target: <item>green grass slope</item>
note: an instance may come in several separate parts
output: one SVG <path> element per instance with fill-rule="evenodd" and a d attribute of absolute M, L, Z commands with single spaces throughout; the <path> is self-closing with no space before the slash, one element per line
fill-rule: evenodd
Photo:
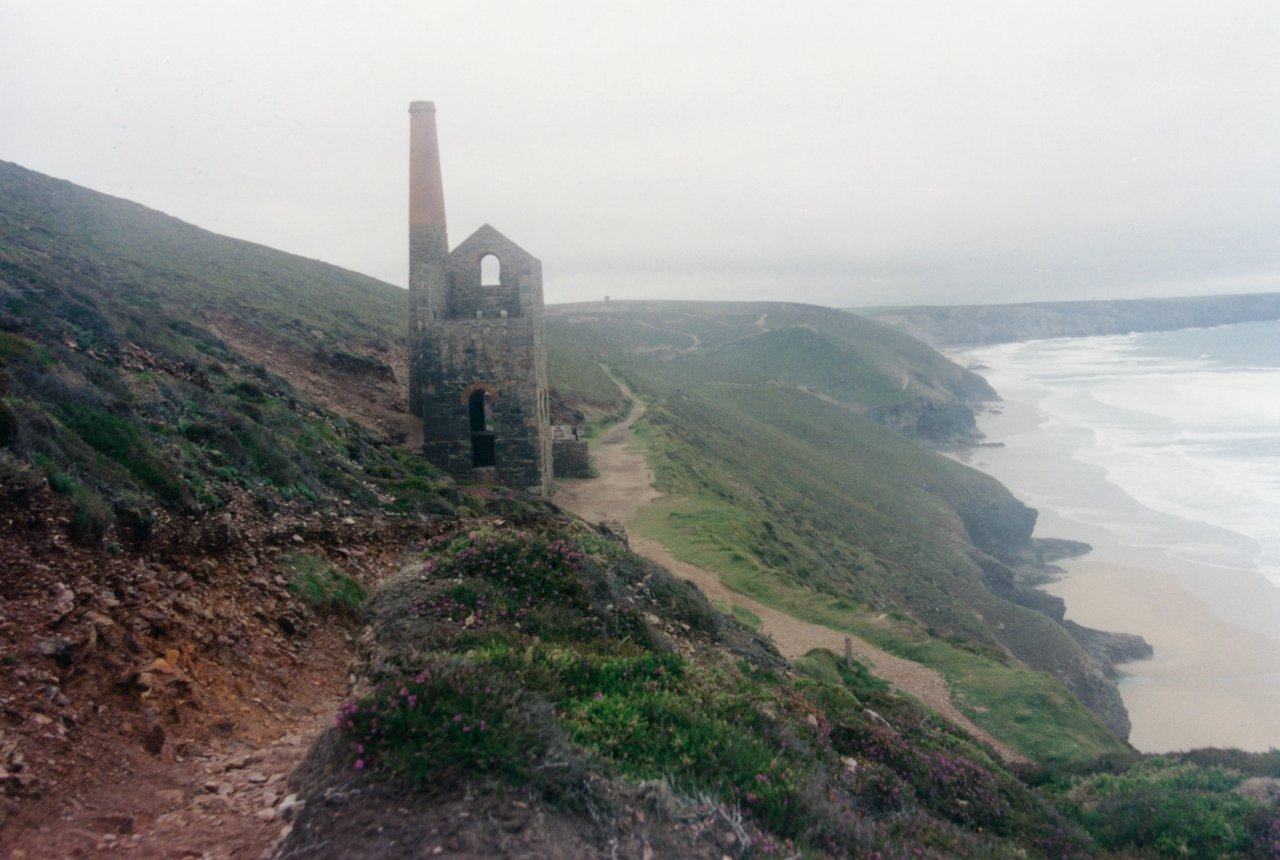
<path fill-rule="evenodd" d="M 970 717 L 1041 760 L 1087 758 L 1124 749 L 1110 729 L 1080 704 L 1082 699 L 1121 733 L 1128 727 L 1116 692 L 1062 626 L 1046 615 L 1010 601 L 1012 566 L 1028 560 L 1035 515 L 995 482 L 872 420 L 865 406 L 891 407 L 927 396 L 937 405 L 963 406 L 963 398 L 985 394 L 985 387 L 923 345 L 844 313 L 806 307 L 729 305 L 724 312 L 731 332 L 714 345 L 672 351 L 635 341 L 664 324 L 693 329 L 688 317 L 719 318 L 716 304 L 642 305 L 633 319 L 630 306 L 616 304 L 557 310 L 548 326 L 553 336 L 583 346 L 622 345 L 598 354 L 650 403 L 640 430 L 662 489 L 671 494 L 643 511 L 640 528 L 688 560 L 719 571 L 732 586 L 802 617 L 847 629 L 943 671 Z"/>
<path fill-rule="evenodd" d="M 441 479 L 418 458 L 393 448 L 363 426 L 326 411 L 272 372 L 230 349 L 205 323 L 213 317 L 304 344 L 309 354 L 350 355 L 356 371 L 377 360 L 347 351 L 375 349 L 401 327 L 404 291 L 334 267 L 208 233 L 143 207 L 0 163 L 0 464 L 14 493 L 43 480 L 74 502 L 73 533 L 86 542 L 144 540 L 160 516 L 199 516 L 218 510 L 243 493 L 265 507 L 291 503 L 322 510 L 438 508 Z"/>
<path fill-rule="evenodd" d="M 765 641 L 709 605 L 700 593 L 580 522 L 543 517 L 457 522 L 428 542 L 421 559 L 372 600 L 366 614 L 371 633 L 362 694 L 348 702 L 296 778 L 305 804 L 280 850 L 281 858 L 416 857 L 436 839 L 455 852 L 477 856 L 886 857 L 1269 857 L 1280 828 L 1275 805 L 1240 790 L 1250 778 L 1278 773 L 1276 756 L 1118 757 L 1084 768 L 1016 773 L 958 731 L 870 676 L 864 667 L 817 650 L 787 667 Z"/>
<path fill-rule="evenodd" d="M 349 345 L 368 341 L 377 346 L 405 339 L 406 292 L 391 285 L 324 263 L 269 249 L 263 246 L 214 234 L 137 204 L 51 178 L 7 162 L 0 162 L 0 293 L 11 303 L 16 290 L 32 318 L 53 326 L 55 318 L 66 320 L 73 329 L 66 334 L 92 343 L 107 333 L 94 328 L 91 310 L 97 302 L 111 307 L 122 338 L 147 329 L 156 310 L 192 321 L 223 313 L 241 322 L 309 344 L 319 338 Z M 84 319 L 71 306 L 55 306 L 39 301 L 74 291 L 75 303 L 86 308 Z"/>

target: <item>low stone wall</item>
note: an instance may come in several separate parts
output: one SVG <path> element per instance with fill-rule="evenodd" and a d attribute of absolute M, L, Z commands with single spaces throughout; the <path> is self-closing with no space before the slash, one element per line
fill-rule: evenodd
<path fill-rule="evenodd" d="M 588 444 L 585 440 L 558 439 L 553 442 L 553 473 L 555 478 L 587 478 L 591 477 L 588 453 Z"/>

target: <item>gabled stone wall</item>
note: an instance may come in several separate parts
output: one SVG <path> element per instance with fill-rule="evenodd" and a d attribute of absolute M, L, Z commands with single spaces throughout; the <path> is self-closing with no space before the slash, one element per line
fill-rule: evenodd
<path fill-rule="evenodd" d="M 424 456 L 461 480 L 493 476 L 504 485 L 540 494 L 550 492 L 552 461 L 540 262 L 486 223 L 450 253 L 448 249 L 435 129 L 435 107 L 427 101 L 411 104 L 410 275 L 410 409 L 423 419 Z M 482 282 L 483 260 L 492 257 L 498 261 L 498 283 L 487 285 Z"/>

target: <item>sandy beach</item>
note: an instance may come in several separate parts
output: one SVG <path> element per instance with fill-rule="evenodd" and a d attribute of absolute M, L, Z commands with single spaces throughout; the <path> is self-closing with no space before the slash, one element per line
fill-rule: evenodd
<path fill-rule="evenodd" d="M 1055 449 L 1041 426 L 1048 418 L 1031 402 L 1022 402 L 1007 396 L 996 413 L 981 416 L 978 424 L 990 442 L 1004 445 L 977 449 L 961 459 L 997 478 L 1020 498 L 1040 512 L 1035 536 L 1083 540 L 1095 548 L 1087 555 L 1060 563 L 1066 572 L 1044 589 L 1066 601 L 1066 617 L 1089 627 L 1141 634 L 1155 647 L 1155 658 L 1123 665 L 1120 690 L 1133 722 L 1131 744 L 1147 753 L 1212 746 L 1260 751 L 1280 745 L 1280 591 L 1252 566 L 1250 541 L 1233 532 L 1149 510 L 1108 481 L 1102 469 L 1075 460 L 1069 444 Z"/>

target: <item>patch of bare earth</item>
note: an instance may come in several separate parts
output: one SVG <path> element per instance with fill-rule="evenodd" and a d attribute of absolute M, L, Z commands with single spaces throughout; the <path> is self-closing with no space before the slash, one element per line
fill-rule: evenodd
<path fill-rule="evenodd" d="M 818 647 L 842 654 L 848 639 L 854 654 L 871 668 L 872 672 L 990 746 L 1009 762 L 1027 762 L 1026 757 L 973 723 L 954 705 L 946 682 L 937 671 L 886 652 L 861 638 L 792 617 L 726 587 L 715 573 L 676 559 L 665 547 L 655 541 L 633 536 L 628 543 L 637 553 L 669 569 L 673 574 L 697 584 L 711 600 L 748 610 L 762 619 L 762 631 L 770 636 L 781 653 L 788 658 L 799 657 Z M 632 425 L 644 415 L 644 403 L 620 382 L 624 394 L 635 404 L 627 420 L 609 429 L 593 452 L 599 478 L 561 481 L 553 501 L 589 521 L 630 522 L 642 507 L 663 494 L 653 487 L 653 473 L 643 454 L 628 449 L 627 442 Z"/>
<path fill-rule="evenodd" d="M 299 550 L 323 559 L 370 587 L 398 569 L 406 548 L 422 530 L 414 523 L 286 511 L 267 516 L 245 499 L 236 499 L 220 515 L 194 520 L 162 519 L 143 550 L 77 546 L 66 537 L 69 514 L 66 501 L 43 486 L 18 497 L 10 486 L 0 489 L 0 857 L 258 858 L 275 843 L 291 812 L 285 779 L 346 696 L 355 622 L 342 616 L 315 614 L 288 587 L 282 556 Z"/>
<path fill-rule="evenodd" d="M 396 345 L 384 350 L 352 346 L 356 354 L 372 360 L 366 365 L 342 365 L 341 359 L 321 350 L 308 352 L 294 342 L 225 316 L 211 316 L 207 321 L 211 330 L 233 350 L 288 380 L 294 387 L 307 394 L 321 406 L 384 435 L 389 441 L 409 450 L 419 450 L 422 442 L 422 421 L 408 413 L 408 353 L 405 347 Z"/>

